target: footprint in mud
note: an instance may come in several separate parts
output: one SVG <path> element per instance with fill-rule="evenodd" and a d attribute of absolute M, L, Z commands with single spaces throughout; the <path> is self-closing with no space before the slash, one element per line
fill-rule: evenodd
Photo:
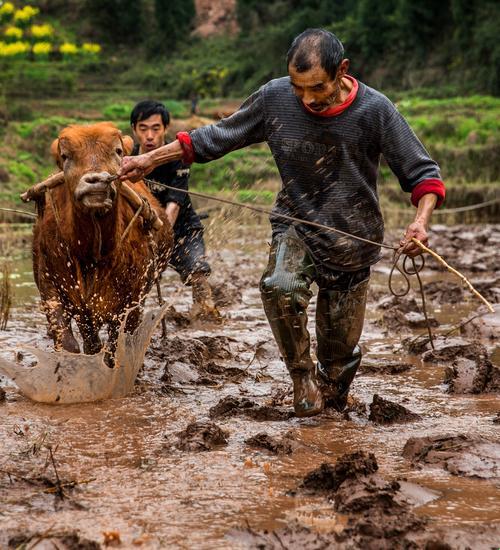
<path fill-rule="evenodd" d="M 228 418 L 238 416 L 242 416 L 250 418 L 257 421 L 282 421 L 287 420 L 294 416 L 294 413 L 290 411 L 285 411 L 266 405 L 260 405 L 246 398 L 239 398 L 231 396 L 227 396 L 222 399 L 214 406 L 210 408 L 209 413 L 210 418 L 214 419 L 219 418 Z"/>
<path fill-rule="evenodd" d="M 177 441 L 174 446 L 183 451 L 196 451 L 194 452 L 209 451 L 227 445 L 228 433 L 224 431 L 214 423 L 209 421 L 200 421 L 189 424 L 183 431 L 176 433 Z"/>
<path fill-rule="evenodd" d="M 389 424 L 411 422 L 421 420 L 421 416 L 408 410 L 403 406 L 393 402 L 384 399 L 377 394 L 374 394 L 372 403 L 370 405 L 370 413 L 368 419 L 369 420 L 377 424 L 387 425 Z"/>
<path fill-rule="evenodd" d="M 444 469 L 454 475 L 469 477 L 477 477 L 485 479 L 500 479 L 500 443 L 477 437 L 476 438 L 465 435 L 445 435 L 443 436 L 421 437 L 413 437 L 408 440 L 403 449 L 403 456 L 411 461 L 413 465 L 429 465 Z"/>
<path fill-rule="evenodd" d="M 286 433 L 282 438 L 278 438 L 271 436 L 265 432 L 261 432 L 245 440 L 245 444 L 253 448 L 267 450 L 274 454 L 280 455 L 291 454 L 298 445 L 294 442 L 290 433 Z"/>

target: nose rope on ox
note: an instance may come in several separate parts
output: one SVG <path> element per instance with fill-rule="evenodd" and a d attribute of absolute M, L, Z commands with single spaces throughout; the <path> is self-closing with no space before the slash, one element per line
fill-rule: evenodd
<path fill-rule="evenodd" d="M 405 256 L 402 267 L 398 266 L 399 260 L 404 251 L 406 244 L 399 247 L 377 242 L 316 222 L 305 220 L 292 216 L 272 211 L 266 208 L 240 203 L 229 199 L 225 199 L 198 192 L 176 188 L 147 178 L 142 178 L 145 183 L 159 185 L 166 189 L 173 190 L 208 200 L 211 200 L 265 214 L 329 231 L 357 240 L 394 251 L 393 259 L 388 281 L 388 287 L 391 294 L 397 297 L 402 297 L 408 294 L 411 288 L 410 276 L 415 275 L 418 281 L 422 304 L 422 310 L 425 318 L 430 344 L 434 350 L 434 342 L 427 311 L 424 288 L 419 274 L 425 266 L 425 259 L 421 255 L 421 261 L 419 266 L 413 257 Z M 422 251 L 430 254 L 450 271 L 459 277 L 477 297 L 483 301 L 490 311 L 494 312 L 492 305 L 476 290 L 465 276 L 447 264 L 443 258 L 415 238 L 410 238 L 411 242 L 420 247 Z M 405 289 L 401 292 L 396 292 L 393 287 L 393 277 L 395 269 L 401 274 L 405 281 Z M 409 257 L 412 263 L 412 270 L 405 265 Z"/>

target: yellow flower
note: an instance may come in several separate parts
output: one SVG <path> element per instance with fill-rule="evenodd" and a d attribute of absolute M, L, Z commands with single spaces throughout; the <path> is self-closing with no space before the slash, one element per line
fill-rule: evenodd
<path fill-rule="evenodd" d="M 76 45 L 71 43 L 65 42 L 59 48 L 60 53 L 64 55 L 74 55 L 78 53 L 78 49 Z"/>
<path fill-rule="evenodd" d="M 0 6 L 0 15 L 9 15 L 14 13 L 15 9 L 14 5 L 10 2 L 5 2 L 4 4 Z"/>
<path fill-rule="evenodd" d="M 10 27 L 7 27 L 4 33 L 5 37 L 10 38 L 17 40 L 19 40 L 23 35 L 23 30 L 17 27 L 12 26 L 8 26 Z"/>
<path fill-rule="evenodd" d="M 38 14 L 40 10 L 38 8 L 30 6 L 31 5 L 27 5 L 20 9 L 15 11 L 14 16 L 14 21 L 19 22 L 25 23 Z"/>
<path fill-rule="evenodd" d="M 49 24 L 43 24 L 41 25 L 32 25 L 30 28 L 31 34 L 34 38 L 39 39 L 44 39 L 51 37 L 54 33 L 53 27 Z"/>
<path fill-rule="evenodd" d="M 48 42 L 38 42 L 33 45 L 33 46 L 32 50 L 35 55 L 39 55 L 41 56 L 48 55 L 52 50 L 52 44 Z"/>
<path fill-rule="evenodd" d="M 83 43 L 82 48 L 81 48 L 84 53 L 92 54 L 96 54 L 100 53 L 101 49 L 101 45 L 94 43 Z"/>
<path fill-rule="evenodd" d="M 0 57 L 10 57 L 20 55 L 25 53 L 29 51 L 30 47 L 29 43 L 25 42 L 17 41 L 19 42 L 14 42 L 10 43 L 0 42 Z"/>

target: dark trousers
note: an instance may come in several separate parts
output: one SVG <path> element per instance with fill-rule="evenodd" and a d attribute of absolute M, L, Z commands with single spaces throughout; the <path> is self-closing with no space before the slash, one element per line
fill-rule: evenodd
<path fill-rule="evenodd" d="M 319 286 L 316 315 L 317 355 L 321 367 L 321 371 L 329 382 L 338 385 L 342 373 L 346 374 L 345 369 L 355 364 L 354 368 L 350 368 L 349 374 L 342 384 L 347 381 L 347 390 L 359 364 L 361 354 L 357 345 L 362 332 L 370 270 L 366 268 L 355 272 L 347 272 L 318 270 L 304 245 L 293 228 L 273 238 L 267 267 L 260 282 L 261 295 L 265 311 L 282 356 L 290 372 L 297 370 L 309 370 L 314 368 L 310 354 L 310 337 L 307 327 L 307 308 L 312 296 L 310 286 L 314 280 Z"/>

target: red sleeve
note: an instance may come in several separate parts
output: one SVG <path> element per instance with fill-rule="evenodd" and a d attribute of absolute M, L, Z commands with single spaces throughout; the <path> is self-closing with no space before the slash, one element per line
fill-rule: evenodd
<path fill-rule="evenodd" d="M 416 208 L 420 199 L 426 194 L 432 193 L 436 195 L 438 200 L 437 199 L 436 208 L 440 207 L 444 201 L 446 192 L 444 183 L 440 179 L 434 178 L 429 178 L 418 183 L 412 191 L 411 198 L 411 202 Z"/>
<path fill-rule="evenodd" d="M 176 136 L 177 140 L 180 142 L 183 152 L 183 156 L 182 160 L 184 164 L 192 164 L 194 161 L 194 152 L 190 136 L 188 132 L 178 132 Z"/>

